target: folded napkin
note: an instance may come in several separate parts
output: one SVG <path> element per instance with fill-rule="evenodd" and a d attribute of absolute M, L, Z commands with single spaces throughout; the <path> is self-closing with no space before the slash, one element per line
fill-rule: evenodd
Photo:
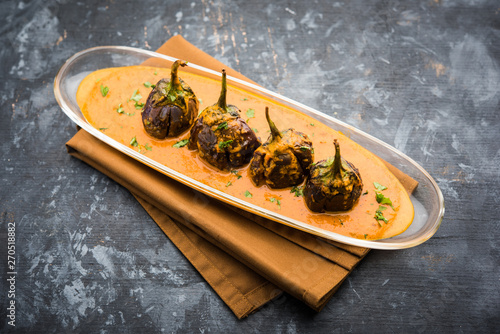
<path fill-rule="evenodd" d="M 67 144 L 68 153 L 85 162 L 116 181 L 130 191 L 168 237 L 192 264 L 238 318 L 244 318 L 284 291 L 304 302 L 316 311 L 321 310 L 348 275 L 370 249 L 346 245 L 327 240 L 280 224 L 232 207 L 202 194 L 134 160 L 105 144 L 81 129 Z M 195 47 L 180 36 L 175 36 L 160 47 L 159 52 L 219 71 L 225 67 L 229 75 L 249 81 L 249 80 Z M 416 182 L 390 165 L 389 167 L 410 193 L 416 186 Z"/>

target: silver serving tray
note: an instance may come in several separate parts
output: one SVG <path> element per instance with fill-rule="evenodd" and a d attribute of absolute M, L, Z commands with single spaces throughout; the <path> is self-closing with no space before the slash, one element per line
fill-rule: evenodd
<path fill-rule="evenodd" d="M 415 208 L 414 220 L 408 229 L 401 234 L 391 238 L 372 241 L 353 238 L 328 231 L 268 210 L 225 193 L 186 176 L 137 152 L 107 136 L 102 132 L 96 129 L 87 122 L 76 102 L 76 93 L 79 85 L 83 78 L 92 72 L 102 68 L 140 65 L 147 61 L 163 62 L 165 67 L 169 67 L 177 59 L 162 54 L 135 48 L 120 46 L 102 46 L 88 49 L 77 53 L 67 60 L 56 75 L 54 83 L 54 95 L 63 112 L 76 124 L 95 137 L 125 154 L 155 169 L 180 182 L 212 197 L 237 207 L 291 227 L 338 242 L 361 247 L 390 250 L 409 248 L 420 244 L 432 237 L 439 227 L 444 214 L 444 199 L 438 186 L 431 176 L 413 160 L 393 147 L 366 133 L 319 111 L 261 87 L 230 76 L 227 77 L 228 83 L 251 93 L 279 102 L 307 115 L 348 136 L 352 140 L 393 165 L 420 183 L 410 198 Z M 190 72 L 210 78 L 220 78 L 221 74 L 212 70 L 190 63 Z"/>

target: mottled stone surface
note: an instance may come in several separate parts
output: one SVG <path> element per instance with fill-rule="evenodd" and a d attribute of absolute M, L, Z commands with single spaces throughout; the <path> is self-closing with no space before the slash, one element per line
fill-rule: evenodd
<path fill-rule="evenodd" d="M 25 2 L 5 0 L 0 3 L 0 332 L 48 333 L 75 332 L 129 333 L 294 332 L 496 332 L 500 325 L 500 199 L 500 4 L 496 1 L 318 1 L 308 2 L 272 1 L 88 1 L 50 0 Z M 446 212 L 442 226 L 431 240 L 416 248 L 398 251 L 372 251 L 349 278 L 319 315 L 286 294 L 243 321 L 239 322 L 127 191 L 103 175 L 67 154 L 64 144 L 75 132 L 75 127 L 60 110 L 52 94 L 53 77 L 66 59 L 80 50 L 99 45 L 125 45 L 154 50 L 174 34 L 182 34 L 188 41 L 264 86 L 345 121 L 395 146 L 421 164 L 436 180 L 445 196 Z M 16 328 L 8 325 L 7 227 L 10 222 L 16 223 Z"/>

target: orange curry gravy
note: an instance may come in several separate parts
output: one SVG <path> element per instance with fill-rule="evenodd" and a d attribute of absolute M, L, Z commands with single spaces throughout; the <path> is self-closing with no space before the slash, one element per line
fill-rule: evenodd
<path fill-rule="evenodd" d="M 135 107 L 136 101 L 130 99 L 137 90 L 141 97 L 138 102 L 144 104 L 151 90 L 147 83 L 155 84 L 162 78 L 170 78 L 170 69 L 140 66 L 103 69 L 92 73 L 85 78 L 80 85 L 77 94 L 77 101 L 86 118 L 91 125 L 102 131 L 108 136 L 164 165 L 223 192 L 277 213 L 339 234 L 361 239 L 376 239 L 387 238 L 402 233 L 411 224 L 414 214 L 413 206 L 406 191 L 397 179 L 378 158 L 342 134 L 313 119 L 290 108 L 229 85 L 227 103 L 238 106 L 242 116 L 264 143 L 270 134 L 265 117 L 265 106 L 269 107 L 271 117 L 281 131 L 292 127 L 308 135 L 313 142 L 315 162 L 334 155 L 333 139 L 336 138 L 340 144 L 342 157 L 354 164 L 359 170 L 364 184 L 363 193 L 367 191 L 351 211 L 336 213 L 313 213 L 306 206 L 302 197 L 297 197 L 289 189 L 273 190 L 266 186 L 256 187 L 249 178 L 246 166 L 236 172 L 223 172 L 210 166 L 197 157 L 197 152 L 189 150 L 186 146 L 179 148 L 173 147 L 178 141 L 189 138 L 189 130 L 178 137 L 159 140 L 150 137 L 143 128 L 140 107 Z M 217 102 L 220 92 L 220 82 L 193 74 L 179 71 L 180 77 L 191 86 L 200 102 L 200 111 Z M 380 207 L 375 198 L 376 192 L 373 182 L 377 182 L 387 187 L 382 194 L 392 200 L 394 209 L 388 207 L 382 212 L 388 223 L 374 219 L 375 211 Z M 255 117 L 248 118 L 245 112 L 249 109 L 255 110 Z M 135 136 L 138 146 L 132 146 L 131 141 Z M 104 97 L 102 91 L 106 86 L 109 90 Z"/>

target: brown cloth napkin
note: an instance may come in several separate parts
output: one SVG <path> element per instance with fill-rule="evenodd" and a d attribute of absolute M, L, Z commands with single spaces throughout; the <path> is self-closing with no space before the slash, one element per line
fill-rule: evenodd
<path fill-rule="evenodd" d="M 136 198 L 163 231 L 193 265 L 239 319 L 245 317 L 284 291 L 303 301 L 316 311 L 321 310 L 348 275 L 367 253 L 369 249 L 340 244 L 305 233 L 234 208 L 204 195 L 165 176 L 110 147 L 81 129 L 67 144 L 68 152 L 105 174 L 128 189 Z M 225 67 L 229 75 L 249 80 L 195 47 L 180 36 L 175 36 L 160 47 L 159 52 L 219 71 Z M 410 192 L 415 188 L 416 182 L 390 165 L 392 170 Z"/>

